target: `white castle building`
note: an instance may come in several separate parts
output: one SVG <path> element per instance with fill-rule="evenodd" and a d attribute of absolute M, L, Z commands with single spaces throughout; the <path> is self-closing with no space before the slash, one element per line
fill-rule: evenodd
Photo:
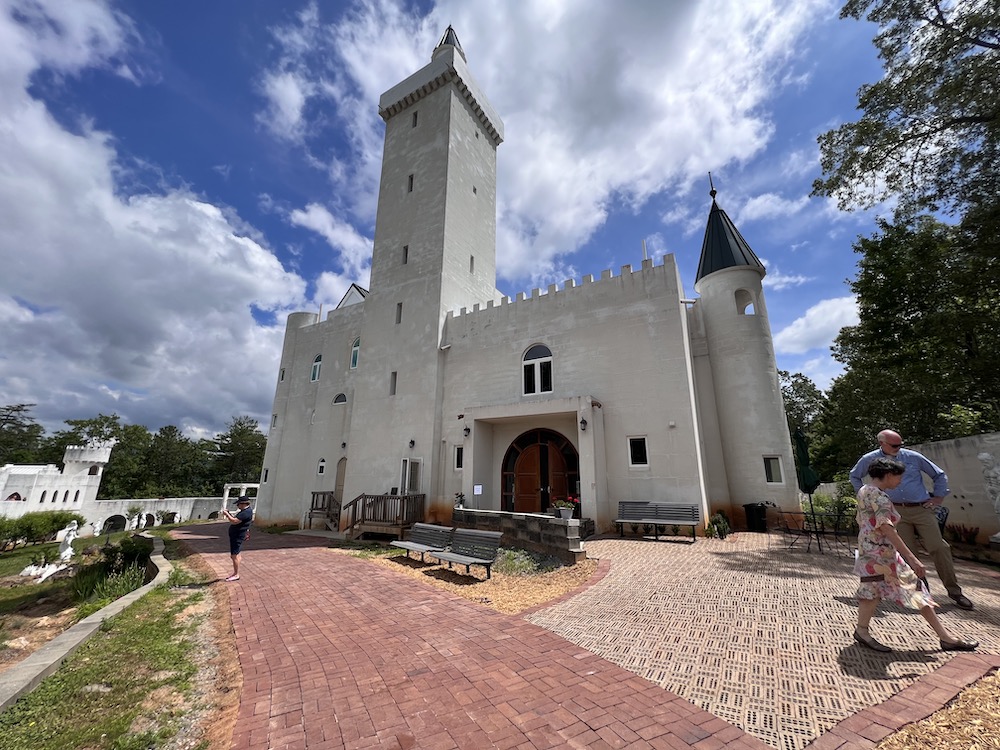
<path fill-rule="evenodd" d="M 546 512 L 554 499 L 579 496 L 581 516 L 594 519 L 598 530 L 609 530 L 622 499 L 699 505 L 703 521 L 721 509 L 740 524 L 743 504 L 762 501 L 797 510 L 795 473 L 762 285 L 765 268 L 712 196 L 695 286 L 699 299 L 686 298 L 673 255 L 603 274 L 507 298 L 496 289 L 496 154 L 505 134 L 502 121 L 472 77 L 455 32 L 449 27 L 426 66 L 382 95 L 379 106 L 386 128 L 369 291 L 355 286 L 324 319 L 310 312 L 288 317 L 256 513 L 262 522 L 303 522 L 315 493 L 332 493 L 344 506 L 360 495 L 420 495 L 424 520 L 449 521 L 457 493 L 464 494 L 466 507 L 521 513 Z"/>
<path fill-rule="evenodd" d="M 68 510 L 78 512 L 86 505 L 96 500 L 104 469 L 107 465 L 114 445 L 112 441 L 92 441 L 84 446 L 69 446 L 65 449 L 62 470 L 56 465 L 20 465 L 8 464 L 0 468 L 0 497 L 3 501 L 0 511 L 1 516 L 18 517 L 30 511 Z"/>

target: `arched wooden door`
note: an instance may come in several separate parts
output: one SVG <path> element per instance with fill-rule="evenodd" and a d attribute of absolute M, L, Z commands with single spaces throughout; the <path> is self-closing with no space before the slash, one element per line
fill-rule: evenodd
<path fill-rule="evenodd" d="M 522 434 L 510 446 L 504 460 L 502 482 L 503 491 L 502 506 L 504 510 L 516 512 L 546 512 L 554 498 L 564 498 L 575 491 L 579 476 L 577 451 L 570 441 L 554 431 L 539 429 Z"/>

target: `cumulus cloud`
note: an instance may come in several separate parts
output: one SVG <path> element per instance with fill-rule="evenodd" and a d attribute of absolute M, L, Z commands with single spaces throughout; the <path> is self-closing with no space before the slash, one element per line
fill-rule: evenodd
<path fill-rule="evenodd" d="M 126 420 L 155 429 L 169 422 L 190 430 L 219 429 L 233 415 L 266 413 L 282 337 L 281 326 L 255 323 L 255 312 L 268 319 L 304 303 L 304 280 L 285 271 L 255 231 L 241 222 L 229 208 L 213 205 L 181 187 L 141 193 L 128 191 L 119 179 L 124 172 L 113 137 L 82 120 L 67 130 L 27 88 L 33 74 L 44 68 L 68 75 L 99 67 L 122 75 L 134 31 L 125 19 L 98 2 L 13 2 L 16 11 L 0 14 L 0 95 L 5 103 L 0 115 L 0 265 L 0 400 L 6 403 L 33 402 L 39 419 L 53 429 L 62 419 L 116 412 Z"/>
<path fill-rule="evenodd" d="M 792 216 L 802 210 L 809 202 L 809 196 L 803 196 L 794 200 L 788 200 L 771 192 L 750 198 L 738 212 L 736 220 L 737 225 L 754 220 L 769 219 Z"/>
<path fill-rule="evenodd" d="M 628 12 L 600 0 L 484 5 L 442 0 L 424 17 L 414 17 L 388 0 L 366 0 L 318 34 L 313 4 L 291 24 L 274 30 L 275 39 L 288 41 L 273 72 L 292 71 L 309 76 L 318 129 L 331 117 L 351 135 L 351 168 L 344 169 L 339 156 L 316 158 L 327 165 L 335 188 L 351 185 L 349 210 L 359 217 L 373 216 L 383 129 L 373 106 L 380 94 L 424 64 L 446 25 L 453 24 L 469 57 L 469 67 L 505 122 L 507 136 L 498 181 L 498 272 L 505 279 L 545 279 L 604 223 L 614 200 L 638 207 L 663 190 L 684 190 L 693 178 L 721 164 L 745 161 L 763 149 L 774 132 L 763 105 L 782 87 L 800 84 L 785 68 L 797 50 L 796 39 L 829 6 L 825 0 L 758 0 L 743 3 L 670 1 L 630 6 Z M 517 170 L 504 170 L 503 163 L 517 163 Z M 522 71 L 545 71 L 525 77 Z"/>
<path fill-rule="evenodd" d="M 856 298 L 852 296 L 824 300 L 809 308 L 806 313 L 774 336 L 775 352 L 787 354 L 801 354 L 812 350 L 829 348 L 842 327 L 856 325 L 859 321 Z"/>

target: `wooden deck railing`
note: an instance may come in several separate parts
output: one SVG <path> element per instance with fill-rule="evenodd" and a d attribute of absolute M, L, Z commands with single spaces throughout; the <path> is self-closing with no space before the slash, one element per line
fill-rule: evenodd
<path fill-rule="evenodd" d="M 423 521 L 424 515 L 425 494 L 392 495 L 388 494 L 373 495 L 363 494 L 346 504 L 341 512 L 346 515 L 347 524 L 345 532 L 349 538 L 356 539 L 366 532 L 388 534 L 395 534 L 399 538 L 403 538 L 403 532 L 415 523 Z"/>

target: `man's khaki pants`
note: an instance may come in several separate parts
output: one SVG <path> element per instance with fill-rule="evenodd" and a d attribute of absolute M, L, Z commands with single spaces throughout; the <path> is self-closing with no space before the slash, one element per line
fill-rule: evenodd
<path fill-rule="evenodd" d="M 945 587 L 949 596 L 953 598 L 962 595 L 962 590 L 957 581 L 950 546 L 942 537 L 934 510 L 920 505 L 905 506 L 895 505 L 895 510 L 900 514 L 901 520 L 897 526 L 897 531 L 906 545 L 916 555 L 918 550 L 917 537 L 934 562 L 935 570 Z"/>

